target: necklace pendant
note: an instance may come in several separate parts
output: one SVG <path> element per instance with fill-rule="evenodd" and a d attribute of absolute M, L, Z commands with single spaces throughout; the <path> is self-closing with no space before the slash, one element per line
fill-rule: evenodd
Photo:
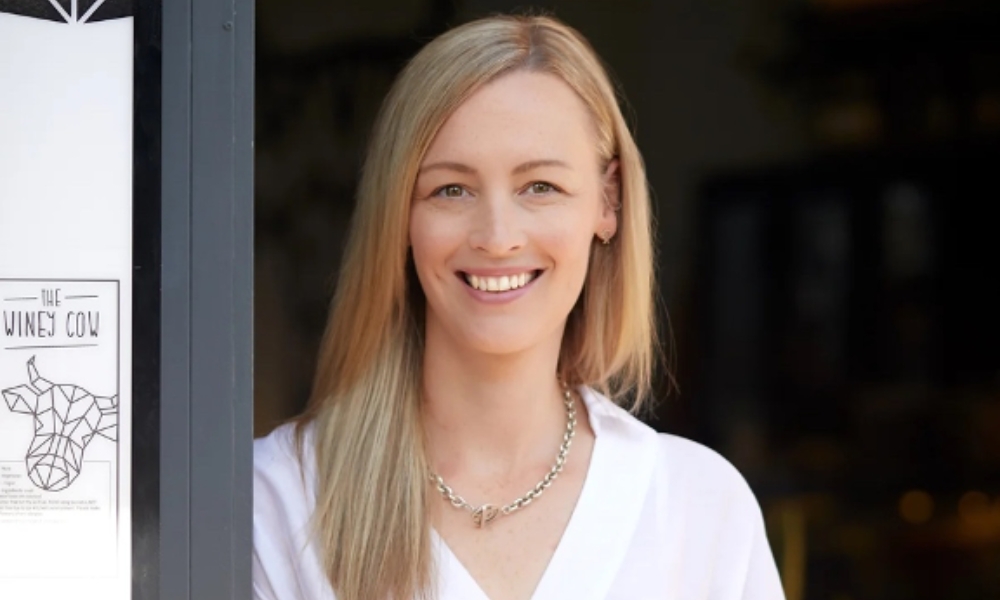
<path fill-rule="evenodd" d="M 475 523 L 478 528 L 483 528 L 495 519 L 499 514 L 499 508 L 490 504 L 484 504 L 473 511 L 472 516 Z"/>

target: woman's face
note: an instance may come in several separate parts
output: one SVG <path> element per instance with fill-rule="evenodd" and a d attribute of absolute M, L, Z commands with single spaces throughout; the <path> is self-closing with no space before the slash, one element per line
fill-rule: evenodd
<path fill-rule="evenodd" d="M 559 344 L 568 314 L 580 295 L 594 238 L 616 233 L 617 219 L 604 197 L 617 197 L 617 163 L 602 169 L 592 117 L 579 97 L 557 76 L 518 70 L 484 86 L 462 104 L 440 129 L 422 162 L 415 187 L 409 231 L 415 267 L 427 300 L 427 335 L 457 346 L 455 350 L 499 355 L 521 352 L 544 343 Z"/>

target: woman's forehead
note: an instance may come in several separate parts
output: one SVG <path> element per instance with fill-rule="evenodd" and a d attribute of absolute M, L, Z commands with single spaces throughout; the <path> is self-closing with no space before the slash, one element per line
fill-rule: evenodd
<path fill-rule="evenodd" d="M 515 71 L 483 86 L 462 103 L 440 128 L 423 159 L 422 164 L 445 161 L 496 160 L 506 159 L 522 162 L 530 160 L 592 161 L 597 149 L 595 127 L 589 111 L 577 94 L 562 79 L 550 74 L 528 71 Z"/>

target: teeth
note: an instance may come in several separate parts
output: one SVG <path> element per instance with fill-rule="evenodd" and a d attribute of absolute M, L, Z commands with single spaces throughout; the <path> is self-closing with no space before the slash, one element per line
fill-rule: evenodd
<path fill-rule="evenodd" d="M 466 280 L 470 286 L 478 290 L 494 292 L 504 292 L 523 287 L 533 279 L 533 275 L 530 271 L 516 275 L 496 277 L 484 277 L 473 275 L 466 275 Z"/>

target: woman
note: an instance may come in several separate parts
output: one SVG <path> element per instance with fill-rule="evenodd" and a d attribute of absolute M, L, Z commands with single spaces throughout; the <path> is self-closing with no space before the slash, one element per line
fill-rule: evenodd
<path fill-rule="evenodd" d="M 689 441 L 657 434 L 610 400 L 632 397 L 634 410 L 647 395 L 655 347 L 650 214 L 644 167 L 599 60 L 578 32 L 544 17 L 495 17 L 460 26 L 429 43 L 399 75 L 378 118 L 362 176 L 358 206 L 321 353 L 311 405 L 297 424 L 283 426 L 255 445 L 254 596 L 263 599 L 456 599 L 573 598 L 770 600 L 783 597 L 756 501 L 740 475 L 718 455 Z"/>

